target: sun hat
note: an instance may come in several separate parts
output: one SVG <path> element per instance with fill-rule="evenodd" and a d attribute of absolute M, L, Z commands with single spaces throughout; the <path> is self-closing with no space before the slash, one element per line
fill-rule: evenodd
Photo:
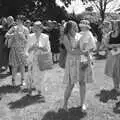
<path fill-rule="evenodd" d="M 44 28 L 43 29 L 45 28 L 41 21 L 36 21 L 35 23 L 34 21 L 34 26 L 36 26 L 40 28 Z"/>
<path fill-rule="evenodd" d="M 79 26 L 80 27 L 86 27 L 90 29 L 91 29 L 90 22 L 87 20 L 81 20 Z"/>
<path fill-rule="evenodd" d="M 29 23 L 30 23 L 32 22 L 28 19 L 24 22 Z"/>

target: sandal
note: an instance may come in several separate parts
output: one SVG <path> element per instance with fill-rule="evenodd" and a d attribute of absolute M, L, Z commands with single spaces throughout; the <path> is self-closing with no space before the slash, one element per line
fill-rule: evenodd
<path fill-rule="evenodd" d="M 25 79 L 21 79 L 21 86 L 25 86 L 26 84 L 24 80 Z"/>
<path fill-rule="evenodd" d="M 84 104 L 81 106 L 81 110 L 84 114 L 86 112 L 87 108 L 85 104 Z"/>

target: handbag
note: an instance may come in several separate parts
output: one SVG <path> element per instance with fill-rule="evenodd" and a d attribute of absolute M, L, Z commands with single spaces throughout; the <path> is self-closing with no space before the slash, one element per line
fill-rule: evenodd
<path fill-rule="evenodd" d="M 66 49 L 62 47 L 63 43 L 61 46 L 61 47 L 59 59 L 59 65 L 61 68 L 65 68 L 66 59 L 67 53 Z"/>
<path fill-rule="evenodd" d="M 53 64 L 52 57 L 52 53 L 51 52 L 48 52 L 44 53 L 40 53 L 38 56 L 38 63 L 40 71 L 43 71 L 48 69 L 52 69 Z"/>

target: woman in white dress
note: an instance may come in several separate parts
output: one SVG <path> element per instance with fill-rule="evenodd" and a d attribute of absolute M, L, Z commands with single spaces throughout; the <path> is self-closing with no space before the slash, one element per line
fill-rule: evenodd
<path fill-rule="evenodd" d="M 92 54 L 91 54 L 96 47 L 96 42 L 97 42 L 92 33 L 90 30 L 91 29 L 90 24 L 91 23 L 87 20 L 81 20 L 79 26 L 81 30 L 80 34 L 79 32 L 80 37 L 79 39 L 80 45 L 80 49 L 82 52 L 86 52 L 84 51 L 88 52 L 88 56 L 85 56 L 84 54 L 80 56 L 80 60 L 81 58 L 80 63 L 81 63 L 80 65 L 81 81 L 78 83 L 80 83 L 80 87 L 81 101 L 81 105 L 83 110 L 86 110 L 85 100 L 86 98 L 86 83 L 93 83 L 94 79 L 93 65 L 93 61 Z"/>
<path fill-rule="evenodd" d="M 28 38 L 29 39 L 27 47 L 27 51 L 26 49 L 28 57 L 29 78 L 28 82 L 29 86 L 28 85 L 29 90 L 29 94 L 32 94 L 31 87 L 32 86 L 34 86 L 38 92 L 39 95 L 41 92 L 41 82 L 43 78 L 44 80 L 44 75 L 45 71 L 41 71 L 39 67 L 40 67 L 39 63 L 38 58 L 41 54 L 48 53 L 49 53 L 51 49 L 50 48 L 49 38 L 48 35 L 47 35 L 43 33 L 42 34 L 43 28 L 43 26 L 41 22 L 39 21 L 38 21 L 34 23 L 33 29 L 34 33 L 31 33 Z"/>

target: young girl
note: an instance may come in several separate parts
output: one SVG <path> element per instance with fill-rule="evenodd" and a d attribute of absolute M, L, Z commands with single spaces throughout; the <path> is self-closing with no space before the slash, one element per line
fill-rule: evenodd
<path fill-rule="evenodd" d="M 88 52 L 87 56 L 84 54 L 83 53 L 80 57 L 80 64 L 81 62 L 80 66 L 81 76 L 80 87 L 81 103 L 82 110 L 85 111 L 86 109 L 85 101 L 86 89 L 86 83 L 92 83 L 93 81 L 93 71 L 92 67 L 93 69 L 92 65 L 93 61 L 92 60 L 92 53 L 91 55 L 92 50 L 96 48 L 96 42 L 91 32 L 90 31 L 90 27 L 91 29 L 89 21 L 85 20 L 81 20 L 80 24 L 79 25 L 79 26 L 81 30 L 80 34 L 79 32 L 80 38 L 79 37 L 80 46 L 80 50 L 83 52 Z"/>

